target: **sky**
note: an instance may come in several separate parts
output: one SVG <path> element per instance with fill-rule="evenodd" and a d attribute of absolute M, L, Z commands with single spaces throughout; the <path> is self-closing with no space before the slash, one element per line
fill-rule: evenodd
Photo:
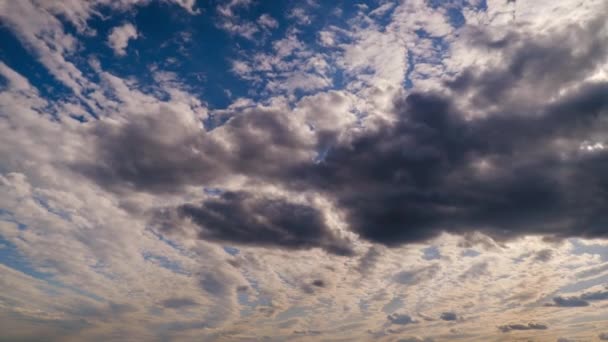
<path fill-rule="evenodd" d="M 604 0 L 300 0 L 0 0 L 0 341 L 553 341 L 608 341 L 608 3 Z"/>

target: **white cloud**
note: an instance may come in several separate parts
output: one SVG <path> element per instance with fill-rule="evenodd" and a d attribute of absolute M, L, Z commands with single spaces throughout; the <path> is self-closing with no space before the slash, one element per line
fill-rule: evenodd
<path fill-rule="evenodd" d="M 128 45 L 130 40 L 137 39 L 139 35 L 134 25 L 130 23 L 126 23 L 122 25 L 113 28 L 110 33 L 107 40 L 108 44 L 114 51 L 117 56 L 122 56 L 126 55 L 126 49 Z"/>
<path fill-rule="evenodd" d="M 279 26 L 278 21 L 273 18 L 268 14 L 262 14 L 258 19 L 258 24 L 269 29 L 273 29 L 278 27 Z"/>

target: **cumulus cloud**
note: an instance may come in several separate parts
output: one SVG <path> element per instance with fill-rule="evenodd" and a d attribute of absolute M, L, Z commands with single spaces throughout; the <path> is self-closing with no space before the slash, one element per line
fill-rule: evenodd
<path fill-rule="evenodd" d="M 351 255 L 353 252 L 347 241 L 337 237 L 326 224 L 319 211 L 312 207 L 302 204 L 292 203 L 282 199 L 274 199 L 243 192 L 225 192 L 218 198 L 206 200 L 201 205 L 187 204 L 178 207 L 175 213 L 159 211 L 157 219 L 165 232 L 170 231 L 181 224 L 179 219 L 185 219 L 194 223 L 198 229 L 198 236 L 204 240 L 234 243 L 257 246 L 273 246 L 292 249 L 308 249 L 314 247 L 320 247 L 331 253 L 339 255 Z M 315 281 L 312 285 L 323 287 L 323 281 Z M 173 216 L 177 216 L 178 220 L 172 220 Z"/>
<path fill-rule="evenodd" d="M 107 43 L 114 51 L 117 56 L 122 56 L 126 55 L 126 49 L 128 45 L 130 40 L 137 39 L 139 35 L 136 28 L 132 23 L 126 23 L 121 26 L 114 27 L 111 31 L 108 37 Z"/>
<path fill-rule="evenodd" d="M 293 129 L 298 123 L 279 112 L 262 111 L 236 117 L 224 126 L 225 140 L 221 144 L 214 139 L 215 131 L 207 135 L 161 121 L 166 127 L 155 127 L 154 119 L 147 119 L 99 134 L 99 161 L 85 172 L 103 185 L 124 185 L 145 191 L 178 189 L 185 185 L 209 185 L 228 176 L 242 175 L 254 181 L 270 182 L 289 191 L 315 191 L 327 198 L 342 211 L 348 228 L 364 239 L 392 246 L 431 239 L 444 231 L 463 234 L 476 230 L 499 240 L 534 234 L 563 238 L 575 236 L 593 238 L 606 236 L 603 209 L 608 200 L 601 192 L 605 179 L 605 152 L 587 153 L 578 149 L 579 142 L 604 131 L 603 119 L 608 109 L 605 94 L 608 88 L 605 82 L 585 82 L 562 94 L 555 84 L 567 85 L 567 80 L 580 78 L 594 68 L 604 53 L 600 31 L 604 24 L 594 20 L 588 27 L 567 28 L 552 35 L 518 39 L 510 36 L 500 43 L 506 67 L 484 71 L 466 71 L 448 84 L 456 94 L 468 94 L 477 107 L 487 109 L 487 116 L 471 119 L 453 95 L 429 92 L 416 92 L 394 99 L 394 120 L 354 134 L 347 140 L 335 140 L 339 133 L 330 129 L 317 132 Z M 159 140 L 153 129 L 180 129 L 177 140 Z M 536 96 L 512 102 L 513 92 L 530 93 L 519 84 L 534 85 Z M 324 151 L 322 162 L 317 164 L 311 156 L 318 151 Z M 497 44 L 482 36 L 479 43 L 491 47 Z M 569 52 L 575 42 L 582 52 L 574 55 Z M 538 260 L 548 260 L 550 253 L 544 253 Z M 509 86 L 493 81 L 507 79 Z M 553 95 L 553 101 L 539 100 Z M 263 149 L 273 153 L 254 153 Z"/>
<path fill-rule="evenodd" d="M 258 24 L 266 28 L 271 29 L 277 28 L 279 25 L 276 19 L 275 19 L 268 14 L 262 14 L 258 19 Z"/>

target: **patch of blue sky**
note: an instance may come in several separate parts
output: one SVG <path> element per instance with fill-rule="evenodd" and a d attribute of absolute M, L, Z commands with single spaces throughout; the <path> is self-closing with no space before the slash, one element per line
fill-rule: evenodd
<path fill-rule="evenodd" d="M 99 301 L 103 301 L 103 298 L 95 294 L 73 286 L 68 286 L 55 279 L 52 272 L 42 272 L 25 257 L 14 244 L 0 236 L 0 263 L 10 268 L 37 279 L 46 282 L 47 284 L 56 288 L 66 289 L 83 296 Z M 55 294 L 58 292 L 52 288 L 46 290 L 49 295 Z"/>
<path fill-rule="evenodd" d="M 145 260 L 150 262 L 161 267 L 169 270 L 175 273 L 185 275 L 190 275 L 190 272 L 188 272 L 183 268 L 179 262 L 169 259 L 168 257 L 147 252 L 144 252 L 142 255 Z"/>
<path fill-rule="evenodd" d="M 34 196 L 33 198 L 36 203 L 40 206 L 47 210 L 49 212 L 67 221 L 71 221 L 71 215 L 67 212 L 63 210 L 56 208 L 52 207 L 50 203 L 43 197 L 39 196 Z"/>
<path fill-rule="evenodd" d="M 448 18 L 450 23 L 453 27 L 458 28 L 462 27 L 466 22 L 466 20 L 461 10 L 457 8 L 447 8 L 447 12 Z"/>
<path fill-rule="evenodd" d="M 48 284 L 57 288 L 67 289 L 79 294 L 100 301 L 104 299 L 94 294 L 76 287 L 66 285 L 57 280 L 52 272 L 41 271 L 40 268 L 33 264 L 19 249 L 15 244 L 0 235 L 0 263 L 10 268 L 37 279 L 44 281 Z M 0 220 L 17 224 L 19 230 L 23 230 L 27 229 L 27 225 L 16 220 L 11 212 L 0 208 Z M 58 291 L 52 289 L 48 289 L 49 295 L 52 295 Z"/>
<path fill-rule="evenodd" d="M 0 236 L 0 263 L 8 267 L 35 278 L 38 279 L 48 281 L 54 276 L 49 272 L 42 272 L 36 267 L 21 253 L 16 245 Z"/>
<path fill-rule="evenodd" d="M 487 11 L 488 7 L 487 2 L 487 0 L 480 0 L 476 1 L 473 1 L 471 5 L 472 5 L 472 7 L 479 11 Z"/>
<path fill-rule="evenodd" d="M 223 189 L 219 188 L 208 187 L 204 187 L 203 190 L 203 191 L 206 195 L 213 196 L 220 196 L 225 192 Z"/>
<path fill-rule="evenodd" d="M 331 149 L 331 147 L 325 147 L 317 152 L 317 154 L 314 158 L 313 161 L 315 164 L 319 164 L 324 162 L 329 153 Z"/>
<path fill-rule="evenodd" d="M 223 246 L 224 251 L 230 255 L 234 256 L 239 254 L 240 252 L 241 251 L 237 248 L 230 246 Z"/>
<path fill-rule="evenodd" d="M 260 291 L 258 282 L 254 279 L 250 277 L 246 276 L 251 288 L 246 291 L 239 291 L 237 294 L 237 300 L 241 306 L 240 313 L 241 317 L 245 317 L 250 315 L 254 313 L 255 308 L 259 306 L 270 306 L 272 302 L 272 296 L 265 294 L 261 294 Z M 253 292 L 257 293 L 256 300 L 250 301 L 251 296 L 249 294 Z"/>
<path fill-rule="evenodd" d="M 18 221 L 15 217 L 13 213 L 7 210 L 3 209 L 0 208 L 0 221 L 10 222 L 16 224 L 19 230 L 25 230 L 28 226 Z"/>
<path fill-rule="evenodd" d="M 11 31 L 4 26 L 0 24 L 0 40 L 5 48 L 0 49 L 0 60 L 18 73 L 26 77 L 31 84 L 36 87 L 41 96 L 51 101 L 62 99 L 72 94 L 71 90 L 49 73 L 45 66 L 40 63 L 36 56 L 32 55 L 21 43 L 14 35 Z"/>
<path fill-rule="evenodd" d="M 436 246 L 431 246 L 421 250 L 423 254 L 422 258 L 426 260 L 433 260 L 440 259 L 441 257 L 440 249 Z"/>
<path fill-rule="evenodd" d="M 594 254 L 599 256 L 603 262 L 608 262 L 608 246 L 604 245 L 596 244 L 588 244 L 578 239 L 570 239 L 570 244 L 571 242 L 573 248 L 572 253 L 575 255 L 590 254 Z"/>
<path fill-rule="evenodd" d="M 487 0 L 426 0 L 429 6 L 435 9 L 442 7 L 446 8 L 455 7 L 457 8 L 468 7 L 478 10 L 484 11 L 488 8 L 487 4 Z"/>
<path fill-rule="evenodd" d="M 202 120 L 203 125 L 206 131 L 211 131 L 218 127 L 219 127 L 225 124 L 232 116 L 230 115 L 224 115 L 222 114 L 218 115 L 212 112 L 211 112 L 206 118 Z"/>
<path fill-rule="evenodd" d="M 481 253 L 475 250 L 471 249 L 467 249 L 461 253 L 462 256 L 467 257 L 476 257 L 480 255 L 481 255 Z"/>
<path fill-rule="evenodd" d="M 189 252 L 182 246 L 176 242 L 168 238 L 163 234 L 161 234 L 157 232 L 150 228 L 147 228 L 146 231 L 150 233 L 160 241 L 164 243 L 168 246 L 174 249 L 182 255 L 187 256 L 192 256 L 193 254 Z"/>
<path fill-rule="evenodd" d="M 576 293 L 590 288 L 596 286 L 600 285 L 604 285 L 608 283 L 608 272 L 607 274 L 603 274 L 596 277 L 575 282 L 564 286 L 560 288 L 557 292 L 561 294 Z"/>

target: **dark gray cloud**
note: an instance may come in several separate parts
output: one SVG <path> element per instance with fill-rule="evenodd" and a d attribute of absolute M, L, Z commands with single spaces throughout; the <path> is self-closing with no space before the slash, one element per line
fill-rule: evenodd
<path fill-rule="evenodd" d="M 453 312 L 443 312 L 440 316 L 441 319 L 447 321 L 456 321 L 458 318 L 457 314 Z"/>
<path fill-rule="evenodd" d="M 558 296 L 553 299 L 555 303 L 550 305 L 552 306 L 567 307 L 583 307 L 588 306 L 590 305 L 588 301 L 582 299 L 577 297 L 566 297 Z"/>
<path fill-rule="evenodd" d="M 530 323 L 526 324 L 510 324 L 497 327 L 500 331 L 505 333 L 516 330 L 545 330 L 549 328 L 546 325 L 537 323 Z"/>
<path fill-rule="evenodd" d="M 312 281 L 312 285 L 316 287 L 325 287 L 326 285 L 325 281 L 319 279 Z"/>
<path fill-rule="evenodd" d="M 608 300 L 608 291 L 600 291 L 586 292 L 578 296 L 571 296 L 567 297 L 559 296 L 554 298 L 554 303 L 548 304 L 546 306 L 572 307 L 582 307 L 589 306 L 591 301 L 597 301 Z"/>
<path fill-rule="evenodd" d="M 462 233 L 471 230 L 479 230 L 497 239 L 511 238 L 523 234 L 596 237 L 606 236 L 606 218 L 601 213 L 601 207 L 608 204 L 606 193 L 608 164 L 608 153 L 585 154 L 579 151 L 568 160 L 550 146 L 555 140 L 571 138 L 585 130 L 608 108 L 607 84 L 598 84 L 579 91 L 536 118 L 508 115 L 497 115 L 467 123 L 458 115 L 449 114 L 454 110 L 447 99 L 433 95 L 410 95 L 405 102 L 404 120 L 395 126 L 355 140 L 351 145 L 332 149 L 323 163 L 296 174 L 298 178 L 326 190 L 347 212 L 347 221 L 353 230 L 369 240 L 392 245 L 429 239 L 444 231 Z M 594 101 L 598 106 L 589 111 L 579 111 L 580 105 L 589 106 Z M 477 163 L 487 163 L 487 170 L 475 170 Z"/>
<path fill-rule="evenodd" d="M 157 218 L 165 231 L 169 231 L 186 219 L 194 223 L 198 228 L 198 234 L 201 239 L 212 241 L 225 242 L 247 245 L 277 247 L 292 249 L 307 249 L 318 247 L 337 255 L 349 255 L 353 253 L 347 241 L 337 237 L 326 224 L 320 212 L 315 208 L 306 205 L 293 203 L 280 199 L 267 198 L 243 192 L 226 192 L 215 198 L 211 198 L 199 204 L 186 204 L 179 207 L 173 212 L 159 212 Z"/>
<path fill-rule="evenodd" d="M 208 134 L 159 116 L 147 118 L 118 127 L 103 125 L 98 128 L 97 163 L 74 166 L 79 171 L 110 190 L 124 189 L 158 193 L 174 192 L 188 185 L 209 186 L 229 176 L 244 175 L 251 182 L 271 183 L 290 191 L 319 193 L 332 201 L 344 214 L 346 226 L 364 239 L 390 246 L 427 240 L 445 231 L 459 235 L 479 231 L 497 240 L 505 240 L 524 235 L 541 235 L 556 238 L 578 237 L 603 238 L 608 236 L 608 149 L 587 151 L 580 146 L 586 141 L 596 142 L 608 133 L 608 83 L 604 81 L 584 81 L 606 57 L 608 48 L 599 32 L 606 24 L 602 17 L 585 27 L 575 25 L 542 35 L 507 33 L 499 41 L 471 29 L 466 33 L 473 44 L 496 51 L 503 59 L 502 65 L 482 70 L 470 69 L 448 82 L 442 93 L 412 93 L 394 100 L 394 121 L 353 133 L 350 140 L 336 141 L 337 132 L 321 131 L 308 140 L 293 125 L 286 113 L 256 109 L 234 116 L 223 126 Z M 274 199 L 265 199 L 238 192 L 197 205 L 187 204 L 175 209 L 182 218 L 189 218 L 200 227 L 200 238 L 214 241 L 299 249 L 319 247 L 336 254 L 352 255 L 348 244 L 331 234 L 315 208 Z M 322 161 L 301 157 L 319 150 L 327 151 Z M 219 131 L 230 144 L 222 144 L 211 136 Z M 550 260 L 549 252 L 538 256 L 540 261 Z M 462 98 L 473 99 L 469 107 L 462 105 Z M 484 114 L 471 119 L 471 111 Z"/>
<path fill-rule="evenodd" d="M 304 292 L 308 294 L 312 294 L 319 290 L 324 288 L 328 286 L 328 282 L 322 279 L 315 279 L 308 283 L 303 283 L 301 287 Z"/>
<path fill-rule="evenodd" d="M 391 324 L 402 325 L 406 325 L 414 323 L 416 323 L 416 321 L 410 316 L 406 314 L 402 314 L 394 313 L 392 314 L 387 316 L 387 318 Z"/>
<path fill-rule="evenodd" d="M 175 298 L 171 298 L 161 301 L 161 305 L 166 308 L 177 309 L 191 307 L 200 305 L 197 302 L 190 298 L 185 298 L 177 297 Z"/>
<path fill-rule="evenodd" d="M 71 167 L 76 171 L 87 176 L 100 185 L 115 192 L 120 192 L 136 190 L 151 193 L 170 193 L 179 191 L 186 186 L 212 184 L 227 177 L 240 174 L 273 176 L 279 173 L 285 163 L 289 163 L 302 150 L 310 150 L 311 146 L 290 128 L 289 118 L 283 113 L 258 109 L 246 111 L 234 117 L 225 125 L 216 130 L 232 143 L 228 146 L 215 139 L 196 124 L 180 118 L 178 114 L 167 109 L 167 112 L 150 115 L 141 115 L 126 124 L 120 126 L 102 123 L 96 126 L 92 133 L 97 138 L 96 145 L 97 154 L 94 162 L 75 163 Z"/>

